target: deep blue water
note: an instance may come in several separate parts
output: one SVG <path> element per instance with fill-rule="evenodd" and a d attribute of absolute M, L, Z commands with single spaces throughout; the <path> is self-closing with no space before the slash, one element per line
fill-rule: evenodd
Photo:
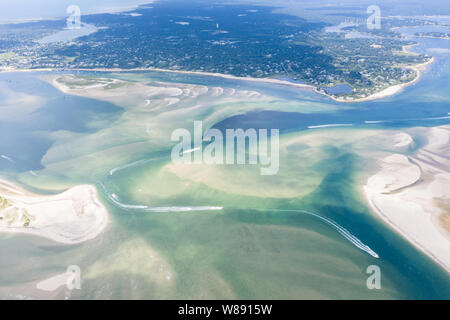
<path fill-rule="evenodd" d="M 42 168 L 40 161 L 53 142 L 48 134 L 54 131 L 63 130 L 80 133 L 87 132 L 93 132 L 100 129 L 91 124 L 93 120 L 100 119 L 107 121 L 113 121 L 120 114 L 122 109 L 112 104 L 87 98 L 64 94 L 45 81 L 39 78 L 39 74 L 31 73 L 9 73 L 0 75 L 0 84 L 14 91 L 42 98 L 45 102 L 43 106 L 20 117 L 0 117 L 0 134 L 3 138 L 0 142 L 0 154 L 5 155 L 13 160 L 0 159 L 0 170 L 26 171 L 35 170 Z M 0 98 L 5 99 L 5 94 Z"/>

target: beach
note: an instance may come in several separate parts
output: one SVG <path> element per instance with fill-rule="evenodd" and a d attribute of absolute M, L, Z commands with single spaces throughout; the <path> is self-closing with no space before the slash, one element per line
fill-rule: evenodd
<path fill-rule="evenodd" d="M 0 232 L 11 233 L 25 233 L 47 238 L 63 244 L 75 244 L 90 240 L 98 236 L 105 228 L 108 222 L 108 212 L 98 198 L 96 187 L 89 185 L 82 185 L 74 187 L 62 193 L 54 195 L 40 195 L 29 192 L 5 180 L 0 180 Z"/>
<path fill-rule="evenodd" d="M 169 74 L 135 73 L 116 74 L 80 72 L 81 77 L 64 74 L 31 73 L 1 74 L 11 95 L 22 92 L 39 97 L 34 112 L 8 120 L 9 139 L 15 142 L 17 148 L 3 148 L 0 163 L 8 170 L 18 170 L 3 178 L 33 191 L 42 189 L 59 193 L 80 183 L 95 184 L 110 214 L 109 223 L 101 234 L 101 219 L 93 218 L 92 229 L 88 231 L 88 224 L 74 218 L 71 210 L 54 213 L 41 211 L 51 227 L 39 226 L 34 234 L 1 232 L 0 267 L 3 279 L 11 279 L 0 284 L 0 297 L 67 298 L 64 284 L 54 291 L 49 291 L 67 279 L 62 276 L 68 266 L 78 265 L 82 272 L 82 291 L 73 290 L 69 299 L 141 298 L 150 299 L 214 298 L 219 299 L 271 298 L 362 299 L 425 298 L 436 299 L 448 297 L 448 274 L 441 266 L 417 249 L 365 205 L 363 194 L 357 192 L 378 169 L 368 172 L 375 159 L 381 159 L 394 153 L 406 156 L 425 142 L 426 125 L 439 125 L 448 120 L 422 120 L 405 122 L 405 129 L 400 130 L 395 120 L 441 117 L 450 112 L 445 101 L 439 102 L 426 115 L 409 107 L 417 98 L 402 94 L 403 104 L 395 98 L 375 108 L 352 108 L 351 113 L 342 113 L 331 100 L 312 94 L 303 102 L 301 90 L 284 90 L 276 84 L 258 97 L 254 94 L 261 87 L 252 82 L 230 80 L 226 85 L 218 78 L 206 77 L 193 84 L 190 76 L 173 77 Z M 280 141 L 280 170 L 278 175 L 268 178 L 260 175 L 259 166 L 220 166 L 196 165 L 175 167 L 170 160 L 170 133 L 176 128 L 190 128 L 190 121 L 205 120 L 204 129 L 231 117 L 230 128 L 237 128 L 248 122 L 249 128 L 267 123 L 283 130 L 294 127 L 303 128 L 282 135 Z M 23 134 L 28 131 L 35 149 L 52 137 L 52 145 L 44 148 L 41 156 L 30 157 L 31 166 L 19 165 L 31 144 L 13 136 L 14 131 Z M 382 290 L 366 290 L 367 266 L 377 264 L 382 271 Z M 407 191 L 418 177 L 418 169 L 402 159 L 394 162 L 404 176 L 412 177 L 402 184 Z M 80 225 L 79 237 L 94 239 L 77 245 L 63 245 L 52 228 L 68 238 L 76 238 L 75 232 L 67 233 L 64 226 Z M 60 125 L 51 130 L 39 140 L 41 128 L 32 125 L 45 117 Z M 27 199 L 37 199 L 47 205 L 54 195 L 32 194 L 17 186 L 5 186 L 10 189 L 23 192 Z M 430 85 L 436 94 L 447 94 L 443 88 L 422 80 L 417 87 Z M 75 121 L 85 124 L 97 124 L 97 130 L 73 127 Z M 367 120 L 389 120 L 379 126 L 362 124 Z M 26 219 L 17 223 L 18 231 L 25 230 Z M 115 110 L 120 107 L 109 121 L 105 110 Z M 59 214 L 66 224 L 53 224 Z M 436 214 L 435 225 L 446 217 Z M 436 206 L 445 206 L 445 201 L 439 200 Z M 243 289 L 233 284 L 245 282 Z M 71 201 L 75 197 L 58 195 Z M 259 112 L 246 114 L 256 108 Z"/>
<path fill-rule="evenodd" d="M 429 143 L 410 156 L 399 154 L 394 154 L 384 158 L 379 163 L 380 171 L 368 179 L 364 189 L 368 201 L 373 211 L 377 214 L 389 225 L 414 245 L 434 260 L 450 273 L 450 224 L 448 223 L 450 212 L 450 125 L 424 129 Z M 410 140 L 403 137 L 404 141 Z"/>
<path fill-rule="evenodd" d="M 325 96 L 337 102 L 344 103 L 353 103 L 376 100 L 392 96 L 400 92 L 405 88 L 419 81 L 421 76 L 421 72 L 425 70 L 428 65 L 434 63 L 434 58 L 431 58 L 430 60 L 422 64 L 410 66 L 406 66 L 405 68 L 415 71 L 416 75 L 414 79 L 406 83 L 394 85 L 363 98 L 337 98 L 322 91 L 318 90 L 318 88 L 312 85 L 299 83 L 295 83 L 290 81 L 271 78 L 240 77 L 226 74 L 205 72 L 176 70 L 155 68 L 134 68 L 130 69 L 116 68 L 96 68 L 92 69 L 82 68 L 77 68 L 66 70 L 69 71 L 106 72 L 126 72 L 147 71 L 173 73 L 179 74 L 192 75 L 208 76 L 221 78 L 231 80 L 246 81 L 284 85 L 313 91 L 318 94 Z M 56 71 L 51 69 L 8 69 L 6 70 L 0 70 L 0 73 L 11 72 L 40 72 Z M 407 51 L 408 46 L 404 46 L 402 51 L 411 54 L 411 52 Z"/>
<path fill-rule="evenodd" d="M 150 68 L 122 69 L 118 68 L 108 69 L 104 68 L 96 69 L 74 69 L 72 70 L 85 71 L 112 72 L 153 71 L 192 75 L 199 75 L 216 77 L 233 80 L 249 81 L 256 82 L 277 84 L 311 90 L 318 94 L 323 95 L 337 102 L 344 103 L 355 103 L 380 99 L 394 95 L 400 92 L 405 88 L 419 81 L 421 76 L 421 72 L 425 70 L 426 66 L 434 62 L 434 58 L 431 58 L 430 60 L 422 64 L 411 66 L 407 66 L 406 68 L 416 71 L 416 76 L 412 81 L 402 84 L 394 85 L 363 98 L 351 99 L 337 98 L 322 91 L 319 91 L 315 86 L 307 84 L 295 83 L 285 80 L 267 78 L 241 77 L 217 73 L 213 73 L 192 71 L 172 70 L 168 69 Z"/>
<path fill-rule="evenodd" d="M 434 56 L 428 61 L 421 64 L 410 66 L 406 66 L 405 68 L 412 70 L 417 74 L 414 79 L 406 83 L 394 85 L 373 94 L 364 98 L 360 98 L 351 100 L 349 100 L 342 98 L 336 98 L 329 96 L 332 100 L 339 102 L 359 102 L 370 101 L 384 98 L 392 96 L 399 93 L 404 89 L 416 83 L 420 80 L 422 72 L 426 70 L 427 66 L 435 62 Z M 406 45 L 402 47 L 402 52 L 407 54 L 418 55 L 417 53 L 412 52 L 408 51 L 408 47 L 409 48 L 417 45 L 415 44 L 410 45 Z M 322 93 L 317 91 L 315 92 Z"/>

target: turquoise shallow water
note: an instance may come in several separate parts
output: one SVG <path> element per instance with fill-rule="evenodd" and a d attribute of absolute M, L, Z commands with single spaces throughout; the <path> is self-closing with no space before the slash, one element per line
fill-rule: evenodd
<path fill-rule="evenodd" d="M 35 281 L 63 272 L 68 265 L 77 264 L 82 268 L 84 279 L 82 291 L 60 294 L 75 298 L 362 298 L 450 299 L 450 276 L 440 267 L 380 221 L 367 207 L 359 191 L 360 175 L 367 171 L 367 162 L 355 153 L 351 143 L 339 145 L 324 144 L 316 150 L 318 159 L 304 171 L 299 171 L 285 159 L 281 159 L 280 178 L 296 177 L 291 181 L 306 180 L 317 171 L 323 178 L 318 186 L 303 196 L 280 197 L 272 196 L 261 197 L 249 192 L 234 193 L 233 188 L 244 188 L 255 177 L 243 170 L 228 189 L 213 188 L 203 183 L 189 183 L 163 170 L 170 162 L 170 148 L 130 153 L 126 162 L 111 174 L 112 167 L 105 166 L 107 156 L 98 156 L 96 162 L 79 164 L 72 167 L 68 164 L 47 172 L 42 160 L 46 152 L 62 141 L 95 134 L 120 122 L 124 109 L 111 103 L 63 94 L 39 78 L 43 73 L 0 74 L 0 96 L 4 109 L 10 105 L 22 108 L 23 112 L 10 114 L 0 108 L 0 132 L 9 138 L 0 140 L 0 153 L 12 160 L 0 159 L 0 173 L 11 180 L 34 181 L 31 176 L 24 177 L 31 169 L 48 175 L 32 185 L 46 193 L 54 189 L 55 180 L 63 184 L 91 183 L 96 185 L 103 201 L 111 212 L 111 221 L 106 231 L 94 241 L 74 246 L 61 246 L 47 240 L 21 235 L 0 235 L 0 297 L 41 296 L 33 288 Z M 281 105 L 303 103 L 322 106 L 319 111 L 306 107 L 290 112 L 266 106 L 218 121 L 215 126 L 219 128 L 273 127 L 280 128 L 283 135 L 307 135 L 316 130 L 307 127 L 334 124 L 348 124 L 347 130 L 356 135 L 366 130 L 396 129 L 450 124 L 450 60 L 447 52 L 435 55 L 436 62 L 424 73 L 420 82 L 406 89 L 399 95 L 376 101 L 353 104 L 338 104 L 314 93 L 284 86 L 206 77 L 150 72 L 111 74 L 99 73 L 94 75 L 109 76 L 131 80 L 189 83 L 258 91 L 272 97 Z M 382 290 L 367 290 L 365 283 L 367 266 L 377 264 L 382 270 Z M 415 49 L 424 53 L 431 48 L 449 48 L 448 41 L 428 39 Z M 202 211 L 198 207 L 223 206 L 221 211 Z M 13 100 L 20 93 L 42 98 Z M 172 207 L 192 207 L 192 211 L 176 212 Z M 276 185 L 280 180 L 269 178 L 260 182 Z M 151 211 L 155 207 L 167 207 L 167 212 Z M 77 172 L 76 179 L 64 173 L 72 170 Z M 326 133 L 329 128 L 321 128 L 317 134 Z M 71 133 L 61 140 L 61 133 Z"/>
<path fill-rule="evenodd" d="M 0 98 L 4 102 L 1 108 L 0 129 L 0 134 L 9 139 L 1 139 L 0 144 L 1 153 L 11 158 L 13 162 L 3 159 L 0 163 L 0 170 L 26 171 L 42 168 L 41 159 L 52 143 L 51 139 L 47 133 L 65 130 L 78 133 L 93 132 L 99 128 L 93 122 L 100 118 L 106 121 L 112 121 L 120 114 L 121 108 L 105 102 L 68 95 L 58 91 L 52 86 L 39 78 L 39 75 L 28 73 L 0 74 Z M 26 102 L 21 102 L 20 95 L 25 94 L 35 97 Z M 41 99 L 45 102 L 41 107 Z M 8 112 L 7 109 L 15 109 Z"/>

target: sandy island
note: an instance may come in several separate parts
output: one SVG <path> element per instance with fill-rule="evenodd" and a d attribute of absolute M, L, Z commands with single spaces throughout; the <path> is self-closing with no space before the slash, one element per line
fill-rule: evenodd
<path fill-rule="evenodd" d="M 47 238 L 65 244 L 77 244 L 95 238 L 105 229 L 108 221 L 108 212 L 98 199 L 96 188 L 90 185 L 79 185 L 60 194 L 50 196 L 33 194 L 4 180 L 0 180 L 0 232 L 17 233 L 27 233 Z"/>
<path fill-rule="evenodd" d="M 394 154 L 385 158 L 380 161 L 380 171 L 368 179 L 367 183 L 364 187 L 365 194 L 372 209 L 389 225 L 442 266 L 450 273 L 450 126 L 445 126 L 425 129 L 429 143 L 411 156 L 407 156 L 399 154 Z M 403 136 L 401 145 L 412 140 Z"/>

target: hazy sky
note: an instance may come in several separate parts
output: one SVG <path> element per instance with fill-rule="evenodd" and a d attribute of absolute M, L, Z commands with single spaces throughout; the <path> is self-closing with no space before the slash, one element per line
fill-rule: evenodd
<path fill-rule="evenodd" d="M 153 0 L 0 0 L 0 21 L 13 21 L 27 19 L 36 19 L 62 17 L 67 16 L 66 11 L 67 7 L 73 4 L 79 6 L 82 14 L 85 13 L 101 12 L 130 7 L 141 4 L 151 3 Z"/>

